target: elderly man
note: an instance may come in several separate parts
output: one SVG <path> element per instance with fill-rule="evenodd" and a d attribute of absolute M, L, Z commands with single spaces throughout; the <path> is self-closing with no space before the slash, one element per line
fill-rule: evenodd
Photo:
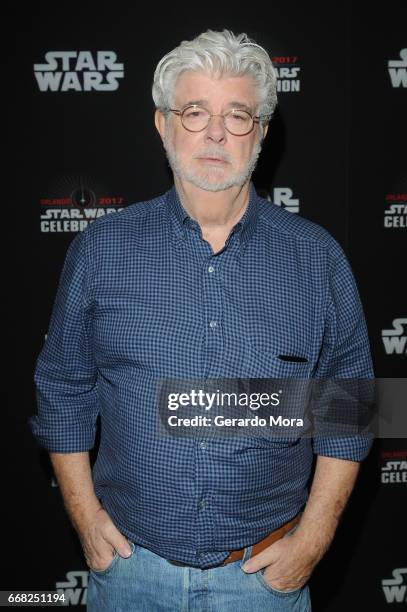
<path fill-rule="evenodd" d="M 35 370 L 39 413 L 30 422 L 38 442 L 49 451 L 67 510 L 81 540 L 90 572 L 88 610 L 192 611 L 311 610 L 308 578 L 330 544 L 363 460 L 369 452 L 371 441 L 357 436 L 342 438 L 299 438 L 293 443 L 253 437 L 176 437 L 157 435 L 156 381 L 167 378 L 352 378 L 373 376 L 364 317 L 354 279 L 341 247 L 325 230 L 258 197 L 250 180 L 276 104 L 276 74 L 266 50 L 242 35 L 225 32 L 208 31 L 176 48 L 159 61 L 154 78 L 155 123 L 174 174 L 174 186 L 166 194 L 98 220 L 72 241 L 65 261 L 47 337 Z M 92 472 L 89 460 L 99 413 L 101 430 L 100 449 Z M 315 454 L 317 459 L 309 493 L 307 487 Z"/>

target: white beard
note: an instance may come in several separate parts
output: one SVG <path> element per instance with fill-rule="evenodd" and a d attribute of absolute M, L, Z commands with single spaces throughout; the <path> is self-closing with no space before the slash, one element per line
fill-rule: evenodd
<path fill-rule="evenodd" d="M 223 180 L 216 177 L 219 169 L 214 167 L 198 172 L 187 166 L 182 167 L 178 156 L 173 146 L 171 134 L 167 134 L 172 130 L 168 130 L 164 140 L 164 146 L 170 167 L 175 175 L 201 189 L 214 192 L 225 190 L 232 187 L 244 185 L 255 169 L 261 149 L 262 139 L 258 138 L 255 144 L 250 158 L 244 167 L 240 171 L 232 173 L 227 179 Z M 208 156 L 218 157 L 227 161 L 231 161 L 231 156 L 218 147 L 207 147 L 204 151 L 199 151 L 199 156 Z"/>

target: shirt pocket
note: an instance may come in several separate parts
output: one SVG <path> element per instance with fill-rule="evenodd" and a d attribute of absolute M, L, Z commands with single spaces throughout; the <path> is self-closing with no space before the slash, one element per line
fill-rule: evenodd
<path fill-rule="evenodd" d="M 310 358 L 304 350 L 287 350 L 287 348 L 272 347 L 267 352 L 258 348 L 249 341 L 246 345 L 244 359 L 244 367 L 245 375 L 249 378 L 273 378 L 277 379 L 294 378 L 309 378 L 312 367 Z"/>
<path fill-rule="evenodd" d="M 285 446 L 299 443 L 300 439 L 309 428 L 308 410 L 310 387 L 310 376 L 312 372 L 312 365 L 310 357 L 304 350 L 297 348 L 273 347 L 267 352 L 256 347 L 248 341 L 244 358 L 244 375 L 248 382 L 243 382 L 248 393 L 258 395 L 264 393 L 279 398 L 271 407 L 267 406 L 256 411 L 259 417 L 265 418 L 267 423 L 266 427 L 252 429 L 251 435 L 274 446 Z M 270 415 L 274 416 L 276 420 L 274 425 L 270 427 Z"/>

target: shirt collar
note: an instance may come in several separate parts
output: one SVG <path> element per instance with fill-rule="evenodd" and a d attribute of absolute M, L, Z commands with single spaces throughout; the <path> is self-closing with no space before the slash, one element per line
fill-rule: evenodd
<path fill-rule="evenodd" d="M 185 238 L 185 232 L 189 229 L 187 225 L 197 223 L 188 214 L 182 205 L 177 191 L 175 185 L 170 190 L 166 192 L 165 198 L 170 221 L 173 227 L 174 241 L 182 243 Z M 243 215 L 239 221 L 234 227 L 234 231 L 239 232 L 240 245 L 243 249 L 247 244 L 255 229 L 259 210 L 259 198 L 254 187 L 253 183 L 250 183 L 249 194 L 249 202 Z"/>

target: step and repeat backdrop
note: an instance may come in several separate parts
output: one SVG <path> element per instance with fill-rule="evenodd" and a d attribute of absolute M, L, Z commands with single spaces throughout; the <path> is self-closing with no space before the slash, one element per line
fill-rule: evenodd
<path fill-rule="evenodd" d="M 28 426 L 28 418 L 36 411 L 33 368 L 44 339 L 66 250 L 73 238 L 97 218 L 164 192 L 173 184 L 160 141 L 153 124 L 152 79 L 156 64 L 167 51 L 207 29 L 245 32 L 268 50 L 278 72 L 278 110 L 271 125 L 253 180 L 258 193 L 295 215 L 300 215 L 321 224 L 342 244 L 351 262 L 365 309 L 377 378 L 406 377 L 407 325 L 406 278 L 407 194 L 407 60 L 406 3 L 390 1 L 375 7 L 348 2 L 316 5 L 295 0 L 289 3 L 269 3 L 265 6 L 189 4 L 144 7 L 94 3 L 44 5 L 40 2 L 21 9 L 16 27 L 17 45 L 9 59 L 16 77 L 12 132 L 18 151 L 14 217 L 17 231 L 13 253 L 19 269 L 14 308 L 17 318 L 15 338 L 18 379 L 14 386 L 10 426 L 1 437 L 9 458 L 5 470 L 11 478 L 7 486 L 2 589 L 63 590 L 70 606 L 85 609 L 88 574 L 77 536 L 69 523 L 46 451 L 37 446 Z M 331 548 L 315 570 L 310 585 L 315 612 L 341 612 L 345 609 L 393 612 L 407 607 L 407 542 L 406 531 L 407 439 L 378 439 L 363 467 Z"/>

